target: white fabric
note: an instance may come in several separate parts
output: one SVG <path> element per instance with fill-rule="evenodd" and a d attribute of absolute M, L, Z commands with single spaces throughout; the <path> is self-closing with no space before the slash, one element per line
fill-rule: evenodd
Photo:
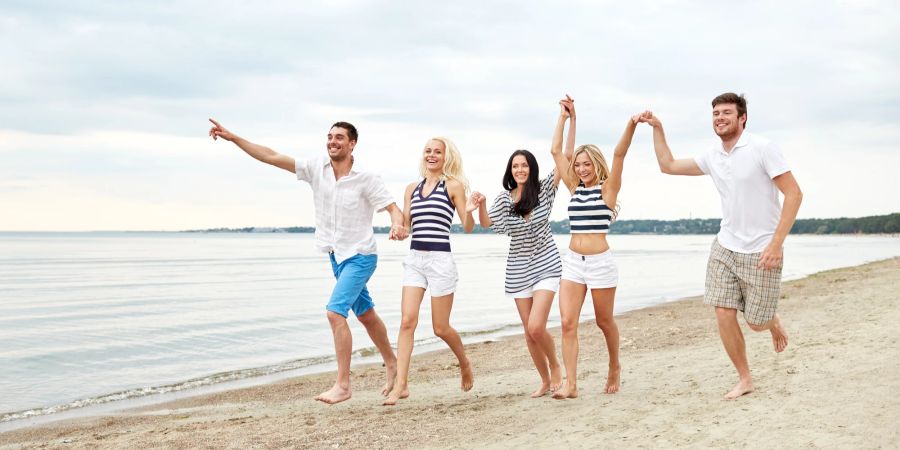
<path fill-rule="evenodd" d="M 554 292 L 558 292 L 560 279 L 559 277 L 552 277 L 540 280 L 536 284 L 521 291 L 513 293 L 507 293 L 506 297 L 510 299 L 527 298 L 532 298 L 534 294 L 534 291 L 541 290 L 546 290 Z"/>
<path fill-rule="evenodd" d="M 616 287 L 618 282 L 618 271 L 617 264 L 610 250 L 594 255 L 584 255 L 568 250 L 563 258 L 562 265 L 562 279 L 572 281 L 587 286 L 588 289 L 595 289 Z"/>
<path fill-rule="evenodd" d="M 455 292 L 458 279 L 457 269 L 451 252 L 410 250 L 409 254 L 403 260 L 404 273 L 402 286 L 413 286 L 428 289 L 432 297 L 438 297 L 448 295 Z"/>
<path fill-rule="evenodd" d="M 763 251 L 772 239 L 781 215 L 780 192 L 772 179 L 790 170 L 781 150 L 772 142 L 760 136 L 744 131 L 732 151 L 727 153 L 720 142 L 694 160 L 705 175 L 710 175 L 720 195 L 722 210 L 722 218 L 718 241 L 726 249 L 741 253 L 755 253 Z"/>
<path fill-rule="evenodd" d="M 375 254 L 377 250 L 372 225 L 372 219 L 375 211 L 382 211 L 395 201 L 386 188 L 381 178 L 374 174 L 357 170 L 357 163 L 354 163 L 353 168 L 349 174 L 336 181 L 330 160 L 327 156 L 303 160 L 296 160 L 295 167 L 298 180 L 309 182 L 313 191 L 315 210 L 315 232 L 316 244 L 320 251 L 327 253 L 334 252 L 335 259 L 338 264 L 357 254 Z"/>

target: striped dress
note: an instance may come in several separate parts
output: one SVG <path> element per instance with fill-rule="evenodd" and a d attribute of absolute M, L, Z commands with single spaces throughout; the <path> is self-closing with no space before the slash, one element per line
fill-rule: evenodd
<path fill-rule="evenodd" d="M 614 213 L 610 209 L 602 197 L 602 183 L 587 189 L 582 181 L 573 193 L 568 208 L 570 224 L 570 233 L 574 234 L 583 233 L 608 233 L 610 225 L 614 217 Z"/>
<path fill-rule="evenodd" d="M 422 180 L 413 192 L 410 203 L 411 231 L 411 249 L 415 250 L 451 252 L 449 236 L 455 208 L 446 189 L 445 179 L 440 181 L 430 194 L 423 197 L 422 190 L 426 180 Z"/>
<path fill-rule="evenodd" d="M 558 187 L 554 182 L 555 170 L 540 183 L 539 205 L 531 212 L 530 219 L 526 220 L 512 211 L 513 202 L 510 194 L 507 190 L 499 194 L 488 212 L 492 222 L 491 228 L 497 233 L 509 235 L 511 239 L 506 269 L 505 292 L 510 294 L 519 292 L 532 287 L 541 280 L 561 277 L 562 268 L 559 254 L 549 226 L 549 220 Z"/>

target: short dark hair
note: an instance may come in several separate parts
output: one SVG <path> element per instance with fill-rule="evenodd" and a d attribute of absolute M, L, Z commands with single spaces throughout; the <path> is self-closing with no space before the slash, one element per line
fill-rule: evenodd
<path fill-rule="evenodd" d="M 358 134 L 357 130 L 355 126 L 347 122 L 340 121 L 333 124 L 331 128 L 338 127 L 347 130 L 349 139 L 352 141 L 358 141 Z"/>
<path fill-rule="evenodd" d="M 715 97 L 712 101 L 712 107 L 714 108 L 719 104 L 735 104 L 738 112 L 738 117 L 747 115 L 747 102 L 743 94 L 739 95 L 731 92 L 727 92 Z M 744 129 L 746 129 L 747 124 L 747 120 L 744 121 Z"/>
<path fill-rule="evenodd" d="M 509 159 L 506 170 L 504 174 L 502 182 L 504 189 L 510 191 L 517 187 L 517 183 L 512 174 L 512 166 L 513 160 L 516 156 L 520 155 L 524 156 L 529 167 L 529 175 L 520 195 L 520 200 L 513 205 L 513 212 L 523 217 L 528 214 L 539 205 L 540 200 L 539 196 L 540 192 L 539 169 L 537 161 L 533 154 L 527 150 L 521 149 L 513 152 Z"/>

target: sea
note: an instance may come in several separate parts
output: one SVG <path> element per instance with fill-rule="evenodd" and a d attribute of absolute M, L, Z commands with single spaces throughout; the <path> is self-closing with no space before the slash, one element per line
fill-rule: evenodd
<path fill-rule="evenodd" d="M 151 402 L 334 369 L 333 346 L 325 309 L 334 281 L 327 255 L 317 252 L 312 234 L 263 233 L 47 232 L 0 232 L 0 431 L 85 411 Z M 702 294 L 711 235 L 611 235 L 609 239 L 621 273 L 615 307 L 616 314 Z M 452 235 L 453 251 L 460 277 L 450 321 L 468 344 L 522 332 L 515 306 L 502 292 L 508 240 L 504 235 Z M 797 279 L 821 271 L 900 256 L 900 237 L 887 235 L 791 235 L 785 245 L 784 280 Z M 378 235 L 378 268 L 368 286 L 393 343 L 400 323 L 401 263 L 410 243 L 389 241 L 386 235 Z M 444 344 L 431 333 L 430 303 L 424 300 L 416 336 L 416 352 L 440 349 Z M 355 364 L 380 360 L 361 324 L 351 318 Z M 567 234 L 555 236 L 560 250 L 567 248 Z M 548 326 L 559 325 L 558 309 L 553 308 Z M 593 315 L 590 301 L 585 303 L 583 318 Z"/>

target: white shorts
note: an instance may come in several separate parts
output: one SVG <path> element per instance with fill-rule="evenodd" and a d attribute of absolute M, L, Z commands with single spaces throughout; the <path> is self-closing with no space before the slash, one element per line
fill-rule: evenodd
<path fill-rule="evenodd" d="M 430 290 L 430 296 L 437 297 L 448 295 L 455 292 L 458 279 L 458 274 L 454 259 L 451 252 L 410 250 L 409 254 L 403 260 L 404 273 L 403 278 L 403 286 L 410 286 L 419 287 Z"/>
<path fill-rule="evenodd" d="M 532 298 L 535 290 L 548 290 L 554 292 L 558 292 L 560 279 L 556 277 L 542 279 L 531 287 L 516 293 L 507 293 L 506 296 L 511 299 L 522 298 Z"/>
<path fill-rule="evenodd" d="M 616 287 L 618 282 L 618 268 L 611 252 L 608 250 L 602 253 L 593 255 L 584 255 L 568 250 L 562 260 L 562 279 L 572 281 L 581 284 L 586 285 L 588 289 L 609 288 Z"/>

